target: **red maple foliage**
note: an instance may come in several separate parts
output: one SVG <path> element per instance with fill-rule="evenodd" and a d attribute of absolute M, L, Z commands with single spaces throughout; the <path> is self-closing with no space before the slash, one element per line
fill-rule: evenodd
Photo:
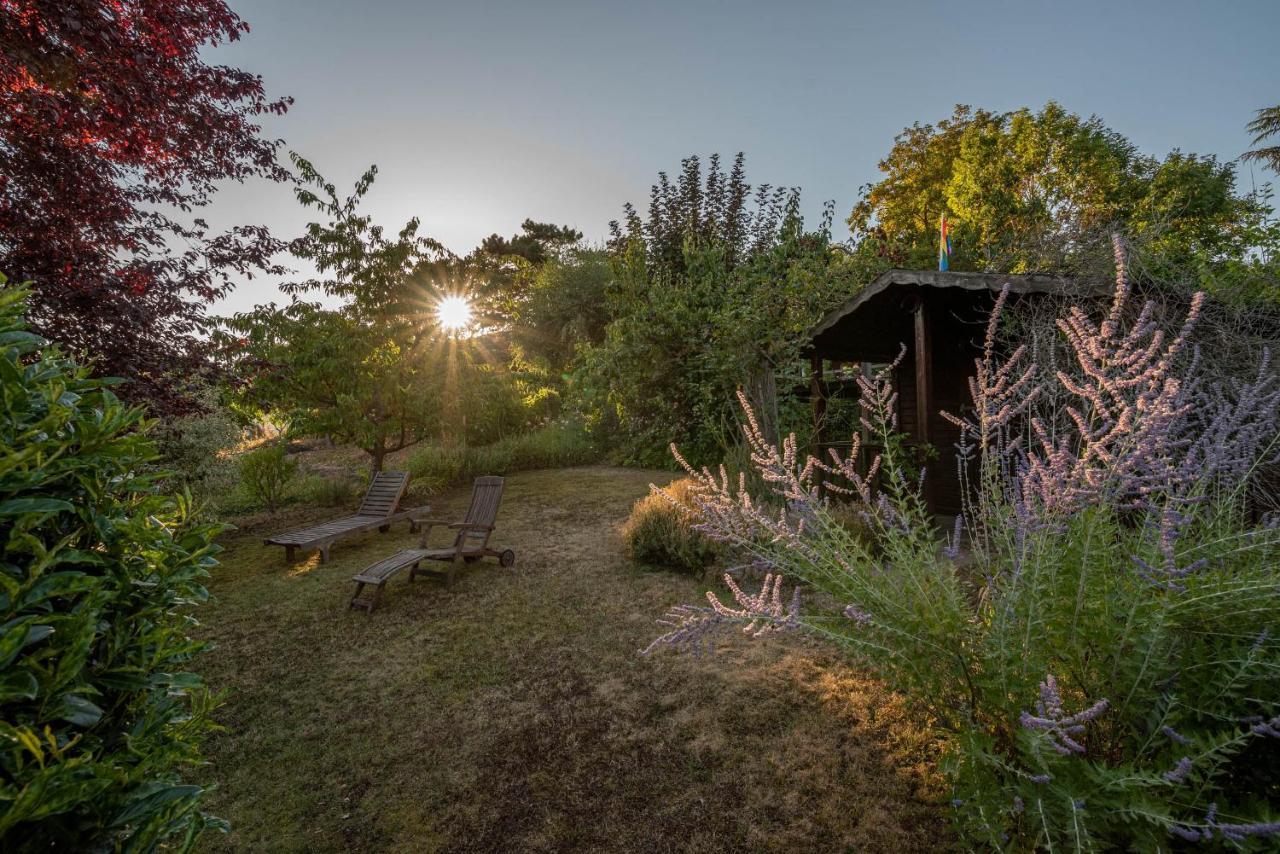
<path fill-rule="evenodd" d="M 289 175 L 275 159 L 281 141 L 262 138 L 256 120 L 266 113 L 285 113 L 292 99 L 268 100 L 260 77 L 241 70 L 202 62 L 201 48 L 238 39 L 249 27 L 220 0 L 0 0 L 0 270 L 12 280 L 32 280 L 35 290 L 31 321 L 38 331 L 80 355 L 93 358 L 99 372 L 127 378 L 123 393 L 160 411 L 174 411 L 189 403 L 183 386 L 208 366 L 198 335 L 208 303 L 229 291 L 232 277 L 276 270 L 270 258 L 282 247 L 263 226 L 245 226 L 216 234 L 192 211 L 208 202 L 217 182 L 259 176 L 284 181 Z"/>

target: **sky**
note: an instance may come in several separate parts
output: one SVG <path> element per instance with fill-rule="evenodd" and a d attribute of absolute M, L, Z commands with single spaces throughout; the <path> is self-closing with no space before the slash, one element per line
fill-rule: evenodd
<path fill-rule="evenodd" d="M 839 225 L 903 127 L 947 118 L 958 102 L 999 112 L 1056 101 L 1074 113 L 1097 116 L 1147 153 L 1162 156 L 1174 148 L 1233 160 L 1250 146 L 1245 126 L 1259 107 L 1280 103 L 1280 0 L 1054 2 L 977 0 L 869 2 L 632 2 L 336 0 L 228 0 L 252 30 L 242 40 L 210 50 L 206 59 L 261 74 L 270 95 L 296 99 L 286 116 L 264 118 L 264 132 L 302 154 L 343 191 L 372 163 L 380 169 L 365 210 L 390 231 L 417 215 L 422 231 L 463 255 L 490 233 L 513 234 L 525 218 L 571 225 L 598 242 L 629 199 L 642 209 L 659 170 L 676 173 L 683 156 L 745 153 L 749 182 L 801 187 L 805 211 L 815 222 L 826 199 L 835 201 Z M 204 215 L 214 227 L 263 222 L 283 238 L 299 235 L 309 218 L 286 185 L 257 181 L 223 187 Z M 226 314 L 282 298 L 270 279 L 244 282 L 214 310 Z M 1246 166 L 1239 171 L 1243 188 L 1275 177 Z"/>

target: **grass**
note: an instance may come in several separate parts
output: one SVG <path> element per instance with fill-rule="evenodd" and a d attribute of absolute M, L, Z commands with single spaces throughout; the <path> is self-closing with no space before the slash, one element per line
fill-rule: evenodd
<path fill-rule="evenodd" d="M 233 823 L 231 835 L 207 835 L 204 850 L 341 851 L 488 851 L 933 850 L 953 845 L 937 803 L 943 797 L 928 735 L 895 698 L 803 636 L 760 642 L 734 639 L 712 658 L 637 655 L 659 629 L 653 622 L 671 603 L 695 601 L 703 589 L 690 577 L 636 571 L 622 555 L 616 529 L 651 480 L 669 481 L 672 474 L 592 466 L 509 477 L 495 541 L 519 554 L 514 570 L 487 561 L 471 566 L 451 591 L 434 582 L 393 580 L 374 615 L 345 610 L 352 573 L 413 539 L 402 526 L 336 545 L 331 563 L 285 565 L 279 550 L 261 546 L 263 533 L 334 511 L 292 508 L 273 520 L 252 521 L 231 535 L 211 586 L 218 601 L 201 612 L 203 635 L 218 645 L 202 664 L 211 685 L 232 691 L 218 717 L 227 729 L 210 743 L 204 777 L 218 786 L 207 805 Z M 467 490 L 453 490 L 434 499 L 435 516 L 455 517 L 464 509 Z"/>

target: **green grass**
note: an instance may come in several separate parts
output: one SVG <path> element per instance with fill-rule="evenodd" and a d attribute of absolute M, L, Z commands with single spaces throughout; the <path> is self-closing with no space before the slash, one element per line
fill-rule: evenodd
<path fill-rule="evenodd" d="M 285 565 L 280 550 L 261 546 L 262 535 L 297 522 L 334 515 L 333 510 L 295 508 L 232 533 L 211 585 L 217 603 L 201 610 L 202 634 L 218 645 L 202 663 L 211 685 L 232 691 L 218 717 L 227 729 L 210 743 L 203 778 L 218 785 L 208 807 L 232 822 L 232 834 L 205 837 L 205 851 L 514 851 L 931 850 L 951 844 L 937 800 L 942 796 L 927 735 L 894 698 L 805 638 L 730 641 L 715 657 L 638 656 L 659 628 L 653 623 L 671 603 L 696 601 L 704 590 L 689 577 L 636 571 L 622 555 L 616 529 L 651 481 L 668 482 L 672 474 L 591 467 L 520 474 L 509 478 L 495 541 L 518 551 L 518 564 L 508 571 L 488 560 L 471 566 L 450 591 L 435 582 L 392 580 L 378 612 L 347 611 L 351 575 L 364 565 L 415 540 L 400 526 L 335 545 L 332 563 Z M 467 489 L 439 495 L 433 515 L 455 517 L 465 508 Z"/>

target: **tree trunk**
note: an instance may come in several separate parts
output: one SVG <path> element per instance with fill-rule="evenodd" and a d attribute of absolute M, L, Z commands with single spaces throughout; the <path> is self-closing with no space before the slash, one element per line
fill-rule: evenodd
<path fill-rule="evenodd" d="M 775 373 L 772 364 L 762 355 L 760 361 L 752 371 L 747 384 L 746 395 L 755 413 L 757 421 L 767 440 L 776 445 L 779 440 L 779 418 L 777 390 Z"/>
<path fill-rule="evenodd" d="M 386 452 L 386 448 L 385 439 L 380 438 L 376 446 L 369 451 L 372 458 L 371 469 L 373 474 L 376 475 L 382 471 Z"/>

